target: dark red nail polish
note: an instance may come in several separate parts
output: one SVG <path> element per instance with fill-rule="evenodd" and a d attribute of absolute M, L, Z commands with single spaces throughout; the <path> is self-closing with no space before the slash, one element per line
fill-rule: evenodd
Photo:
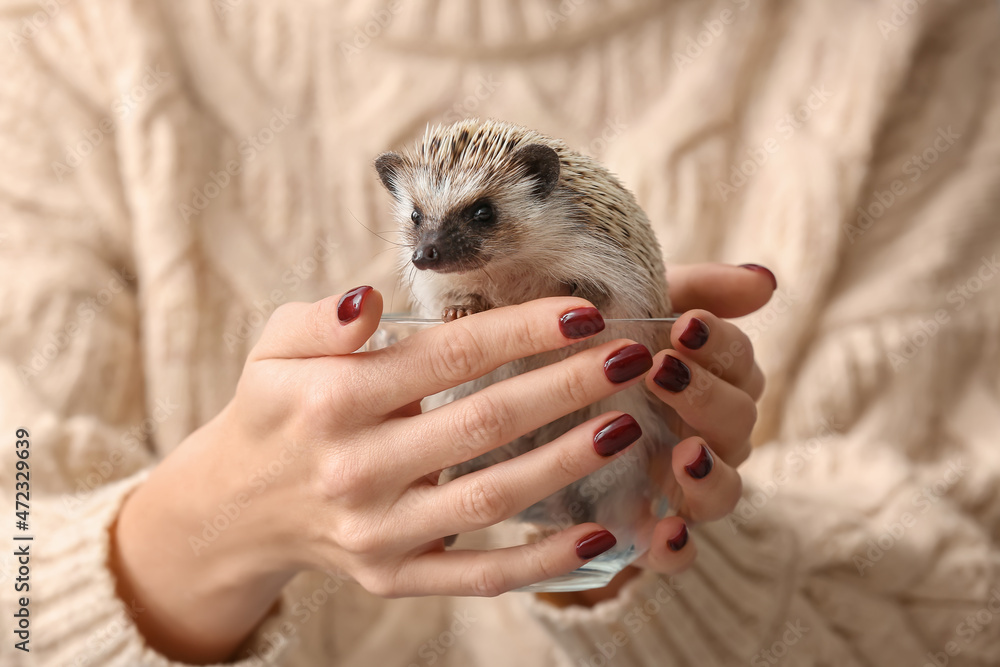
<path fill-rule="evenodd" d="M 623 450 L 642 436 L 642 430 L 634 418 L 627 414 L 619 417 L 610 422 L 595 434 L 593 441 L 596 452 L 601 456 L 606 457 L 611 456 Z"/>
<path fill-rule="evenodd" d="M 559 322 L 560 329 L 564 336 L 571 339 L 585 338 L 600 332 L 606 327 L 603 318 L 596 308 L 590 307 L 583 307 L 568 311 L 561 316 Z"/>
<path fill-rule="evenodd" d="M 702 444 L 697 458 L 691 463 L 684 466 L 685 470 L 689 476 L 695 479 L 702 479 L 710 473 L 714 466 L 714 460 L 710 452 L 706 446 Z"/>
<path fill-rule="evenodd" d="M 685 546 L 688 541 L 689 535 L 687 526 L 684 524 L 675 536 L 667 540 L 667 545 L 670 550 L 674 552 L 678 552 Z"/>
<path fill-rule="evenodd" d="M 687 365 L 675 357 L 668 355 L 664 357 L 662 365 L 655 374 L 653 379 L 656 384 L 670 392 L 677 393 L 683 390 L 690 384 L 691 378 L 691 372 Z"/>
<path fill-rule="evenodd" d="M 774 273 L 765 267 L 760 265 L 750 263 L 752 264 L 746 264 L 738 265 L 743 268 L 764 274 L 769 277 L 773 287 L 773 289 L 777 290 L 777 281 Z"/>
<path fill-rule="evenodd" d="M 345 325 L 353 321 L 359 317 L 363 304 L 364 298 L 373 288 L 369 286 L 362 286 L 353 289 L 345 293 L 339 301 L 337 310 L 339 319 L 341 324 Z"/>
<path fill-rule="evenodd" d="M 696 318 L 692 318 L 679 338 L 680 343 L 689 349 L 694 350 L 700 349 L 707 341 L 710 331 L 709 327 L 703 320 Z"/>
<path fill-rule="evenodd" d="M 640 344 L 633 344 L 620 349 L 607 359 L 604 364 L 605 374 L 612 383 L 622 383 L 637 377 L 650 369 L 652 365 L 652 356 L 646 347 Z"/>
<path fill-rule="evenodd" d="M 587 560 L 591 559 L 609 550 L 616 545 L 617 541 L 615 537 L 607 530 L 602 530 L 591 534 L 583 538 L 576 543 L 576 553 L 580 559 Z"/>

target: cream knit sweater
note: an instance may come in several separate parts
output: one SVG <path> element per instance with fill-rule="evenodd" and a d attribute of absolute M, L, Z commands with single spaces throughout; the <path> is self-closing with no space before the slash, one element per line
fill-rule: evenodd
<path fill-rule="evenodd" d="M 769 305 L 744 321 L 768 378 L 742 501 L 731 519 L 695 528 L 700 554 L 691 572 L 668 579 L 647 572 L 597 608 L 555 609 L 524 593 L 489 599 L 380 599 L 331 573 L 302 574 L 241 654 L 241 665 L 369 667 L 541 665 L 1000 665 L 1000 219 L 1000 14 L 993 0 L 888 0 L 466 1 L 94 0 L 7 0 L 0 7 L 0 382 L 0 535 L 0 662 L 4 665 L 174 665 L 145 646 L 106 566 L 109 527 L 124 497 L 147 469 L 226 405 L 266 315 L 282 302 L 315 300 L 363 283 L 382 288 L 395 311 L 407 307 L 394 278 L 392 249 L 365 228 L 388 230 L 387 202 L 370 165 L 375 154 L 414 139 L 427 123 L 474 115 L 504 118 L 556 136 L 603 159 L 633 189 L 656 226 L 669 262 L 760 262 L 776 271 L 780 287 Z M 20 564 L 14 556 L 15 429 L 30 431 L 30 593 L 15 592 Z M 16 649 L 14 613 L 22 596 L 30 597 L 30 654 Z"/>

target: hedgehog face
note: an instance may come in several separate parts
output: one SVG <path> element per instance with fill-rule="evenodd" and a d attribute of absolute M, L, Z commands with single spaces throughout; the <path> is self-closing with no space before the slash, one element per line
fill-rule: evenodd
<path fill-rule="evenodd" d="M 521 250 L 531 237 L 531 226 L 539 223 L 547 203 L 559 180 L 559 156 L 553 148 L 539 144 L 527 144 L 472 169 L 465 165 L 445 167 L 438 161 L 422 160 L 387 152 L 376 159 L 376 168 L 383 184 L 395 199 L 395 214 L 401 226 L 412 264 L 419 270 L 430 270 L 440 273 L 463 273 L 496 264 L 504 259 L 521 256 Z"/>

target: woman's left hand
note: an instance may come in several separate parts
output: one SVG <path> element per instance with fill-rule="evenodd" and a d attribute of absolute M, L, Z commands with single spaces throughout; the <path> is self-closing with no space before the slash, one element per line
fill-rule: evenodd
<path fill-rule="evenodd" d="M 750 456 L 750 435 L 757 418 L 756 403 L 764 389 L 764 377 L 754 358 L 752 343 L 744 332 L 725 319 L 749 314 L 766 305 L 777 285 L 771 271 L 755 265 L 744 267 L 719 264 L 702 264 L 671 267 L 668 272 L 670 295 L 676 312 L 683 312 L 671 330 L 672 349 L 655 353 L 652 370 L 646 376 L 646 386 L 677 413 L 679 421 L 671 426 L 681 439 L 672 451 L 671 502 L 678 512 L 659 521 L 655 527 L 650 550 L 604 588 L 572 594 L 542 596 L 557 605 L 576 604 L 589 605 L 616 595 L 619 587 L 644 567 L 671 576 L 692 565 L 698 550 L 688 531 L 688 523 L 722 519 L 734 509 L 742 492 L 742 480 L 735 468 Z"/>

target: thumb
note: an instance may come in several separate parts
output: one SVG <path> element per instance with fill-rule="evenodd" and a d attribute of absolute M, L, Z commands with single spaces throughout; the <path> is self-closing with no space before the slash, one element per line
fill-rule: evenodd
<path fill-rule="evenodd" d="M 378 326 L 383 306 L 382 294 L 370 286 L 361 286 L 339 295 L 334 295 L 313 303 L 296 302 L 284 304 L 276 309 L 267 323 L 259 341 L 250 354 L 250 360 L 273 358 L 306 358 L 349 354 L 360 348 L 371 336 Z"/>
<path fill-rule="evenodd" d="M 669 294 L 675 311 L 682 313 L 694 309 L 705 309 L 722 318 L 731 318 L 747 315 L 764 306 L 777 288 L 777 281 L 772 272 L 766 268 L 755 264 L 736 266 L 717 263 L 669 266 L 667 273 Z"/>

